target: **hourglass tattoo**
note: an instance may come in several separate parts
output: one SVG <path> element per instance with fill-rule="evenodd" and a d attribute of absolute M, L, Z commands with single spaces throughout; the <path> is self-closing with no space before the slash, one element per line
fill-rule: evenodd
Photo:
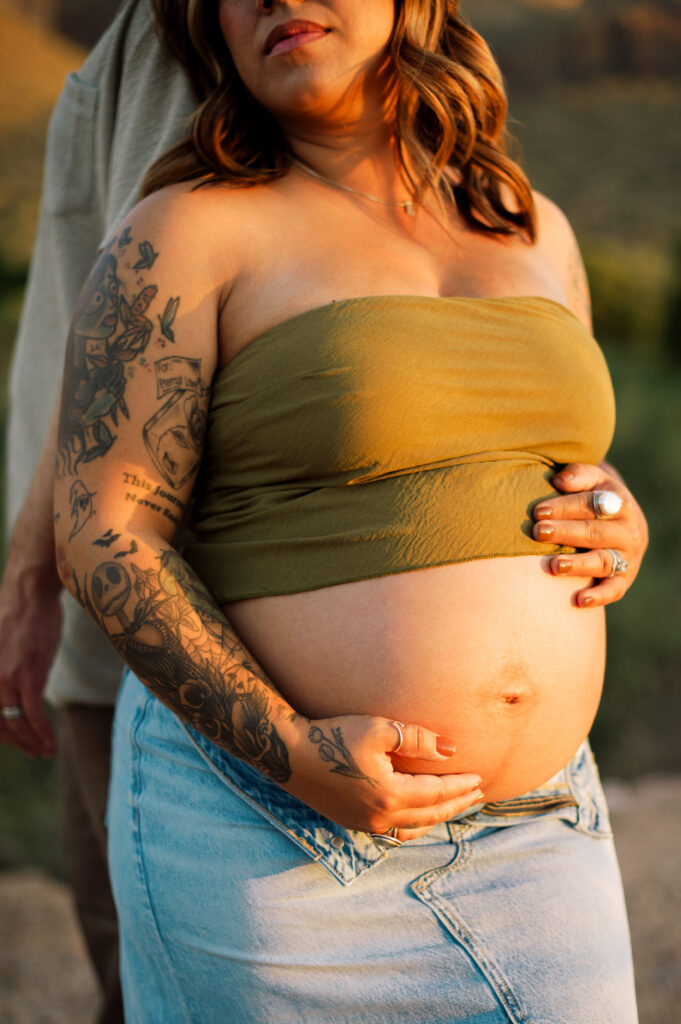
<path fill-rule="evenodd" d="M 209 390 L 200 377 L 201 360 L 174 356 L 156 361 L 154 365 L 157 381 L 158 397 L 167 399 L 163 405 L 145 425 L 143 431 L 144 442 L 151 459 L 168 484 L 176 490 L 180 488 L 198 467 L 201 456 L 206 427 L 206 414 L 201 399 Z"/>
<path fill-rule="evenodd" d="M 113 444 L 120 416 L 130 418 L 125 396 L 128 377 L 132 372 L 129 364 L 143 355 L 154 332 L 154 322 L 146 315 L 159 292 L 155 283 L 145 283 L 145 277 L 137 278 L 139 290 L 126 289 L 119 274 L 119 264 L 126 259 L 126 248 L 133 242 L 127 229 L 120 237 L 114 254 L 115 238 L 102 255 L 86 284 L 76 309 L 69 337 L 58 436 L 57 472 L 75 474 L 80 464 L 104 456 Z M 141 272 L 151 269 L 158 256 L 149 242 L 143 242 L 138 247 L 141 255 L 134 267 Z M 179 305 L 179 298 L 172 300 L 171 315 L 166 305 L 164 326 L 167 331 Z"/>
<path fill-rule="evenodd" d="M 173 549 L 165 549 L 158 559 L 158 565 L 148 569 L 115 561 L 104 561 L 82 584 L 75 579 L 77 597 L 103 629 L 128 665 L 167 706 L 206 737 L 256 767 L 278 784 L 287 783 L 291 774 L 287 749 L 271 720 L 272 707 L 262 683 L 269 684 L 258 668 L 252 664 L 221 611 L 197 576 Z"/>

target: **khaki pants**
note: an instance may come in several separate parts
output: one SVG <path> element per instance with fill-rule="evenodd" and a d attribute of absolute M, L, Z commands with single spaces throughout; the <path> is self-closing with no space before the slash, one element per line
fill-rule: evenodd
<path fill-rule="evenodd" d="M 123 1024 L 123 1015 L 118 966 L 118 932 L 116 912 L 109 882 L 106 852 L 107 841 L 104 823 L 109 779 L 113 708 L 72 704 L 57 710 L 58 764 L 60 814 L 67 869 L 75 900 L 76 910 L 93 966 L 101 987 L 103 999 L 97 1020 L 98 1024 Z"/>

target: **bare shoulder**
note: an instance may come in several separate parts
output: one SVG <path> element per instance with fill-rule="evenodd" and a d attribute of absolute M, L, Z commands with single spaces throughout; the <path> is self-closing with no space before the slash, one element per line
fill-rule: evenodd
<path fill-rule="evenodd" d="M 228 256 L 218 261 L 223 225 L 216 222 L 214 199 L 190 188 L 177 186 L 157 191 L 139 203 L 108 238 L 78 300 L 71 326 L 65 360 L 57 449 L 57 478 L 65 481 L 62 491 L 64 521 L 68 523 L 75 496 L 98 496 L 101 508 L 112 476 L 127 483 L 126 476 L 153 481 L 170 495 L 171 509 L 146 509 L 161 516 L 155 526 L 174 531 L 178 510 L 187 500 L 200 462 L 211 384 L 219 358 L 218 313 L 222 285 L 230 273 Z M 62 540 L 67 544 L 87 521 L 78 517 Z"/>
<path fill-rule="evenodd" d="M 592 331 L 591 305 L 588 281 L 578 243 L 573 230 L 567 217 L 557 204 L 541 193 L 533 191 L 537 214 L 538 234 L 538 244 L 549 261 L 564 286 L 569 307 L 588 329 Z"/>
<path fill-rule="evenodd" d="M 160 189 L 138 202 L 115 231 L 115 239 L 107 244 L 121 246 L 121 238 L 129 255 L 141 256 L 141 246 L 151 245 L 162 259 L 155 269 L 171 277 L 181 274 L 184 292 L 198 288 L 205 293 L 215 289 L 221 290 L 230 277 L 238 273 L 239 257 L 239 238 L 243 230 L 244 204 L 236 189 L 197 186 L 191 183 L 182 183 Z"/>

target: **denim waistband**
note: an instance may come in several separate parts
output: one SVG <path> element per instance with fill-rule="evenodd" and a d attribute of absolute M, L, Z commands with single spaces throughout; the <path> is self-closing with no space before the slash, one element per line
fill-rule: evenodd
<path fill-rule="evenodd" d="M 256 770 L 228 753 L 189 726 L 183 725 L 188 737 L 210 767 L 230 788 L 343 884 L 347 884 L 397 850 L 365 832 L 344 829 L 283 790 Z M 543 785 L 524 795 L 504 801 L 482 805 L 432 829 L 425 835 L 409 843 L 456 842 L 473 839 L 487 830 L 512 826 L 536 817 L 553 814 L 581 831 L 604 835 L 611 835 L 607 809 L 589 742 L 585 740 L 567 765 Z"/>

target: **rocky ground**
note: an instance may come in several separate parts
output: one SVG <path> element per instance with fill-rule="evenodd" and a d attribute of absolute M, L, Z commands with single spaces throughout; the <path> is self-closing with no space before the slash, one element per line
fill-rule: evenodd
<path fill-rule="evenodd" d="M 607 788 L 628 903 L 637 971 L 641 1024 L 678 1024 L 681 1019 L 681 872 L 679 868 L 679 849 L 681 845 L 681 777 L 651 777 L 633 784 L 610 783 Z M 94 982 L 74 920 L 68 889 L 39 871 L 26 869 L 0 874 L 0 1024 L 92 1024 L 96 1001 Z"/>

